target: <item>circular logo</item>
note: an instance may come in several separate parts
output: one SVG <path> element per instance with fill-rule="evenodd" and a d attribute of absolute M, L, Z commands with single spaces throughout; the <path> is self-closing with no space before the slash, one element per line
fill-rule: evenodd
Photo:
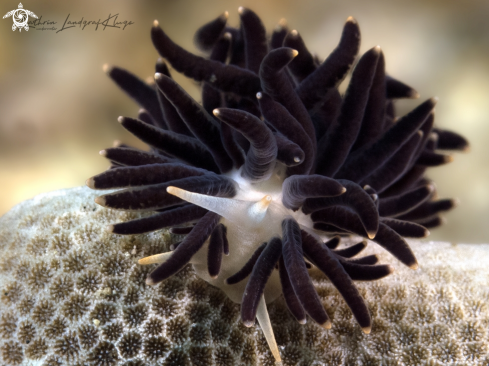
<path fill-rule="evenodd" d="M 16 27 L 17 26 L 19 28 L 23 28 L 27 25 L 28 19 L 28 15 L 25 9 L 16 9 L 13 15 L 13 21 Z"/>

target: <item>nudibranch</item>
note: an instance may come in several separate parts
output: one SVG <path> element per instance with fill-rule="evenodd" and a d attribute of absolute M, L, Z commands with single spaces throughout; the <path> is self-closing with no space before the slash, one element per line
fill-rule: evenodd
<path fill-rule="evenodd" d="M 469 144 L 461 135 L 434 127 L 434 99 L 428 99 L 402 118 L 395 117 L 394 100 L 419 97 L 415 89 L 385 74 L 384 55 L 377 45 L 356 60 L 360 42 L 358 23 L 350 16 L 344 26 L 339 44 L 324 61 L 309 52 L 298 32 L 289 30 L 283 20 L 269 38 L 259 17 L 252 10 L 240 8 L 241 27 L 227 26 L 227 12 L 197 30 L 195 43 L 208 58 L 195 55 L 174 44 L 155 20 L 151 33 L 152 40 L 161 57 L 156 63 L 154 82 L 146 83 L 124 69 L 106 66 L 105 72 L 142 107 L 137 118 L 118 117 L 122 126 L 150 146 L 149 152 L 121 145 L 100 152 L 113 163 L 109 170 L 89 179 L 86 184 L 93 189 L 123 189 L 98 197 L 96 203 L 112 209 L 156 211 L 154 215 L 109 226 L 114 234 L 138 234 L 167 228 L 186 237 L 169 252 L 140 259 L 139 264 L 159 264 L 146 280 L 150 286 L 168 278 L 190 263 L 201 278 L 224 291 L 234 301 L 241 304 L 241 318 L 246 327 L 258 320 L 277 363 L 280 356 L 265 305 L 282 295 L 294 317 L 302 324 L 309 317 L 327 330 L 331 323 L 309 276 L 308 268 L 316 267 L 326 275 L 345 300 L 361 328 L 368 334 L 372 326 L 368 307 L 353 282 L 377 280 L 392 272 L 392 266 L 378 263 L 375 254 L 353 259 L 367 245 L 365 241 L 339 250 L 340 236 L 353 235 L 372 240 L 410 268 L 417 269 L 417 262 L 404 237 L 426 237 L 428 229 L 442 224 L 440 213 L 453 207 L 454 200 L 436 198 L 434 184 L 424 176 L 426 168 L 447 163 L 452 158 L 439 150 L 466 150 Z M 202 84 L 202 103 L 195 101 L 172 79 L 164 59 L 177 71 Z M 345 95 L 337 89 L 356 61 Z"/>

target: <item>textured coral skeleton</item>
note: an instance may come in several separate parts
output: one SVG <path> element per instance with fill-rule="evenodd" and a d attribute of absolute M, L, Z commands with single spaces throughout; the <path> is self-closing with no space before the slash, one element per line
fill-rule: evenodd
<path fill-rule="evenodd" d="M 119 117 L 121 125 L 151 147 L 149 152 L 122 145 L 104 150 L 102 154 L 113 163 L 110 169 L 88 180 L 87 185 L 94 189 L 126 188 L 97 198 L 97 203 L 108 208 L 126 210 L 157 211 L 154 215 L 109 226 L 114 234 L 138 234 L 171 227 L 174 233 L 186 236 L 169 251 L 141 259 L 140 264 L 160 263 L 145 282 L 152 285 L 170 278 L 191 262 L 199 277 L 220 288 L 235 302 L 241 303 L 241 319 L 246 326 L 252 326 L 257 318 L 277 363 L 281 359 L 268 314 L 266 305 L 282 295 L 290 311 L 299 323 L 305 323 L 308 317 L 328 330 L 331 322 L 310 277 L 308 268 L 316 267 L 325 274 L 340 293 L 365 333 L 369 333 L 372 325 L 368 306 L 353 281 L 376 281 L 392 272 L 391 265 L 379 264 L 376 254 L 353 258 L 366 247 L 366 241 L 341 249 L 336 249 L 342 236 L 353 234 L 374 241 L 408 267 L 417 269 L 417 261 L 404 237 L 422 238 L 428 235 L 428 229 L 442 224 L 440 213 L 454 207 L 454 200 L 436 198 L 434 184 L 424 176 L 426 168 L 447 163 L 452 159 L 438 150 L 467 150 L 468 144 L 461 135 L 434 127 L 434 99 L 428 99 L 402 118 L 395 117 L 394 99 L 418 97 L 416 90 L 385 74 L 384 56 L 379 46 L 373 47 L 356 61 L 360 44 L 360 32 L 356 20 L 348 17 L 337 48 L 323 62 L 311 54 L 297 31 L 290 31 L 282 21 L 268 40 L 262 21 L 251 10 L 240 8 L 241 25 L 239 29 L 227 26 L 227 12 L 200 28 L 195 37 L 196 44 L 208 57 L 195 56 L 176 45 L 155 22 L 151 32 L 153 42 L 161 57 L 156 63 L 154 83 L 147 84 L 120 67 L 106 67 L 107 74 L 142 107 L 137 118 Z M 202 83 L 202 104 L 194 100 L 171 78 L 165 59 L 175 70 Z M 345 95 L 340 95 L 338 87 L 356 62 Z"/>
<path fill-rule="evenodd" d="M 98 193 L 82 187 L 45 194 L 19 204 L 0 219 L 0 364 L 9 365 L 183 366 L 273 366 L 275 362 L 260 327 L 245 327 L 240 320 L 240 306 L 232 302 L 222 291 L 200 279 L 190 265 L 158 286 L 147 286 L 144 279 L 151 268 L 136 263 L 140 257 L 168 250 L 175 238 L 165 230 L 137 235 L 113 235 L 103 229 L 111 223 L 145 217 L 152 213 L 118 211 L 100 208 L 92 201 Z M 284 366 L 317 365 L 349 366 L 378 365 L 482 366 L 488 364 L 489 327 L 489 268 L 486 264 L 489 257 L 489 245 L 469 245 L 408 240 L 419 260 L 420 268 L 414 272 L 399 263 L 392 263 L 396 272 L 380 281 L 361 281 L 356 284 L 367 303 L 373 320 L 371 334 L 364 334 L 337 290 L 319 270 L 312 268 L 309 273 L 332 322 L 332 330 L 326 331 L 311 320 L 303 326 L 288 312 L 284 299 L 280 298 L 267 306 Z M 389 262 L 390 254 L 371 245 L 364 250 L 370 255 L 378 251 L 379 261 Z M 47 275 L 41 285 L 31 280 L 41 268 L 48 268 Z M 355 240 L 345 238 L 339 246 L 346 247 Z M 94 278 L 98 279 L 87 286 L 87 278 Z"/>

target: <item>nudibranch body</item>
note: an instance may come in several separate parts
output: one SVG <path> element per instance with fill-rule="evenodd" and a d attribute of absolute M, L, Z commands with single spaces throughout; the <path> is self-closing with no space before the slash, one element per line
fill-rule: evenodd
<path fill-rule="evenodd" d="M 339 250 L 340 235 L 357 235 L 376 242 L 404 264 L 415 269 L 417 262 L 404 237 L 426 237 L 429 228 L 442 224 L 440 213 L 453 207 L 451 199 L 436 199 L 433 185 L 424 175 L 426 168 L 450 162 L 451 158 L 437 150 L 466 150 L 469 144 L 461 135 L 434 127 L 434 99 L 428 99 L 404 117 L 396 118 L 393 101 L 399 98 L 417 98 L 418 92 L 385 74 L 384 56 L 378 45 L 367 51 L 356 63 L 345 95 L 340 95 L 338 87 L 356 60 L 360 42 L 360 32 L 355 20 L 348 17 L 338 47 L 322 62 L 308 51 L 298 32 L 288 30 L 283 20 L 268 39 L 262 23 L 254 12 L 240 7 L 241 28 L 227 26 L 227 13 L 200 28 L 195 36 L 196 44 L 209 58 L 193 55 L 172 42 L 155 21 L 151 34 L 154 45 L 162 57 L 156 64 L 155 84 L 147 84 L 124 69 L 107 66 L 107 74 L 142 107 L 137 118 L 119 117 L 120 124 L 150 146 L 150 152 L 121 145 L 100 152 L 113 163 L 110 169 L 88 180 L 86 185 L 95 189 L 125 189 L 96 198 L 100 205 L 114 209 L 155 211 L 154 216 L 112 225 L 109 229 L 116 234 L 137 234 L 171 227 L 173 232 L 186 236 L 171 251 L 140 259 L 141 264 L 160 263 L 147 279 L 147 284 L 155 284 L 173 275 L 190 262 L 201 278 L 220 288 L 234 301 L 241 304 L 241 319 L 249 327 L 258 319 L 275 359 L 281 361 L 265 305 L 282 295 L 290 311 L 300 323 L 305 323 L 308 316 L 324 328 L 331 328 L 331 322 L 309 276 L 308 268 L 315 266 L 327 276 L 343 297 L 365 333 L 371 332 L 371 320 L 368 307 L 353 282 L 377 280 L 392 272 L 392 266 L 379 264 L 376 255 L 353 258 L 365 248 L 366 241 Z M 202 104 L 195 101 L 173 80 L 163 58 L 176 70 L 202 83 Z"/>
<path fill-rule="evenodd" d="M 229 298 L 236 302 L 241 303 L 245 286 L 248 281 L 242 281 L 229 285 L 226 280 L 244 266 L 262 244 L 267 242 L 272 238 L 282 238 L 282 223 L 286 217 L 292 218 L 305 229 L 313 230 L 313 224 L 309 215 L 286 208 L 282 203 L 282 188 L 285 170 L 283 164 L 278 164 L 273 174 L 268 180 L 258 183 L 251 183 L 241 177 L 241 169 L 231 172 L 228 176 L 236 182 L 237 190 L 236 196 L 229 198 L 210 196 L 188 192 L 174 187 L 168 187 L 168 192 L 186 201 L 218 214 L 223 218 L 218 222 L 226 228 L 226 236 L 229 246 L 229 254 L 222 259 L 218 275 L 210 276 L 208 268 L 208 240 L 204 245 L 191 259 L 194 268 L 200 277 L 215 286 L 225 291 Z M 274 271 L 268 280 L 264 293 L 266 303 L 273 301 L 282 293 L 278 272 Z"/>

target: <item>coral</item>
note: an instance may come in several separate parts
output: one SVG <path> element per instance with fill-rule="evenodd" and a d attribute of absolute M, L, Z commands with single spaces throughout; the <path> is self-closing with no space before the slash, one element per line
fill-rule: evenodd
<path fill-rule="evenodd" d="M 89 316 L 95 321 L 100 323 L 98 324 L 104 325 L 108 323 L 115 318 L 117 314 L 117 310 L 115 304 L 110 303 L 106 302 L 99 302 L 95 307 Z"/>
<path fill-rule="evenodd" d="M 39 324 L 45 324 L 51 319 L 53 315 L 54 305 L 50 302 L 46 300 L 42 300 L 44 301 L 39 301 L 33 311 L 32 317 L 35 322 Z"/>
<path fill-rule="evenodd" d="M 133 332 L 131 332 L 124 335 L 118 344 L 118 348 L 122 356 L 126 358 L 132 358 L 136 356 L 140 350 L 142 345 L 142 340 L 140 335 Z"/>
<path fill-rule="evenodd" d="M 188 337 L 188 330 L 191 323 L 183 317 L 179 316 L 171 319 L 167 324 L 167 333 L 168 337 L 172 342 L 177 343 L 183 343 Z"/>
<path fill-rule="evenodd" d="M 84 272 L 84 274 L 79 277 L 77 283 L 77 287 L 81 292 L 86 293 L 94 292 L 97 290 L 101 283 L 99 275 L 95 272 Z"/>
<path fill-rule="evenodd" d="M 82 347 L 86 349 L 90 349 L 94 347 L 97 343 L 99 339 L 98 332 L 97 327 L 96 329 L 93 325 L 89 325 L 83 324 L 78 330 L 78 335 L 79 341 Z"/>
<path fill-rule="evenodd" d="M 45 328 L 45 335 L 49 338 L 55 338 L 63 334 L 68 325 L 68 322 L 63 318 L 56 318 L 53 322 L 46 327 Z"/>
<path fill-rule="evenodd" d="M 123 327 L 121 323 L 116 322 L 108 325 L 104 328 L 102 330 L 104 337 L 108 339 L 107 340 L 115 342 L 123 333 Z"/>
<path fill-rule="evenodd" d="M 45 340 L 41 338 L 42 339 L 37 339 L 31 342 L 29 346 L 25 348 L 25 355 L 29 358 L 34 360 L 39 359 L 46 355 L 49 348 Z"/>
<path fill-rule="evenodd" d="M 157 318 L 150 318 L 146 323 L 144 327 L 144 332 L 145 336 L 156 336 L 160 335 L 163 331 L 164 327 L 164 323 L 161 319 Z"/>
<path fill-rule="evenodd" d="M 54 352 L 58 355 L 63 359 L 70 361 L 74 360 L 78 356 L 80 349 L 79 343 L 78 342 L 78 338 L 76 334 L 71 332 L 69 332 L 62 337 L 57 339 L 54 344 Z"/>
<path fill-rule="evenodd" d="M 114 366 L 118 364 L 119 358 L 116 348 L 112 343 L 104 342 L 100 342 L 98 346 L 94 348 L 88 356 L 88 360 L 91 365 L 98 366 Z"/>
<path fill-rule="evenodd" d="M 32 323 L 29 322 L 29 321 L 25 321 L 20 324 L 17 334 L 17 338 L 24 344 L 29 344 L 34 338 L 36 334 L 36 332 L 35 328 Z"/>
<path fill-rule="evenodd" d="M 105 220 L 96 212 L 81 208 L 97 194 L 84 187 L 42 195 L 18 205 L 0 219 L 0 264 L 18 263 L 0 273 L 0 291 L 4 295 L 0 309 L 0 364 L 16 366 L 37 363 L 41 365 L 96 365 L 105 366 L 172 365 L 176 366 L 209 365 L 275 365 L 259 326 L 247 328 L 239 321 L 239 305 L 233 303 L 218 290 L 198 278 L 191 268 L 155 287 L 146 287 L 137 258 L 158 239 L 159 246 L 168 248 L 171 241 L 161 241 L 161 237 L 171 238 L 165 231 L 134 236 L 140 244 L 137 256 L 131 253 L 125 237 L 113 236 L 102 229 L 113 220 L 122 220 L 124 213 L 113 212 Z M 373 325 L 371 334 L 364 335 L 338 292 L 325 276 L 315 269 L 308 270 L 333 324 L 332 330 L 325 330 L 313 322 L 301 326 L 289 313 L 282 297 L 267 307 L 285 365 L 486 365 L 489 361 L 488 352 L 489 296 L 488 285 L 489 271 L 485 263 L 489 258 L 489 245 L 457 245 L 445 243 L 419 243 L 411 240 L 410 244 L 419 260 L 420 268 L 414 272 L 397 264 L 393 274 L 377 282 L 358 282 L 357 286 L 372 313 Z M 18 269 L 21 264 L 33 268 L 44 266 L 50 274 L 49 283 L 40 292 L 37 283 L 29 283 Z M 62 237 L 68 245 L 63 252 L 50 247 L 41 254 L 26 250 L 33 239 L 52 241 L 55 236 Z M 54 225 L 41 227 L 42 217 L 52 215 L 76 218 L 67 229 Z M 124 258 L 125 270 L 116 274 L 102 273 L 99 268 L 110 259 Z M 75 253 L 85 258 L 85 266 L 78 271 L 67 272 L 63 264 Z M 77 285 L 94 274 L 99 275 L 100 285 L 95 291 L 87 291 Z M 99 235 L 91 241 L 77 239 L 88 224 Z M 32 216 L 30 226 L 20 226 L 26 216 Z M 380 253 L 380 260 L 392 260 L 386 253 Z M 50 267 L 53 259 L 57 259 L 63 265 Z M 104 245 L 106 254 L 93 249 Z M 16 238 L 15 250 L 8 244 Z M 12 292 L 16 293 L 15 301 L 11 301 Z"/>

